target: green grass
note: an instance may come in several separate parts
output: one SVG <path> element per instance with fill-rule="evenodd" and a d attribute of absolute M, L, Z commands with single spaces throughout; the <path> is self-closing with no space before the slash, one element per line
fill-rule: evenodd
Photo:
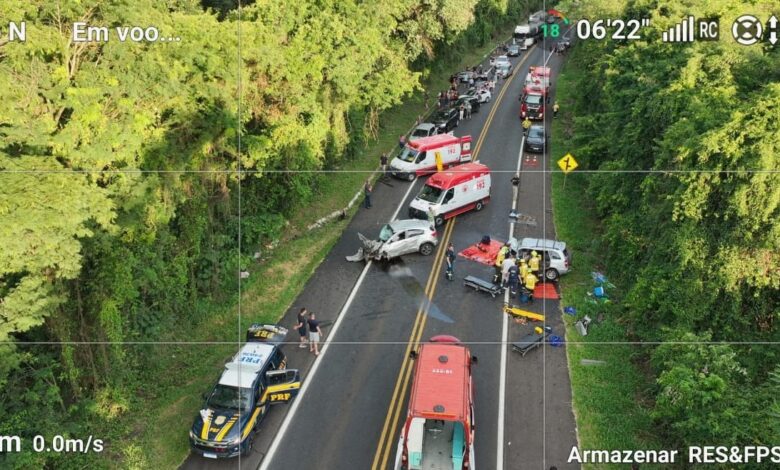
<path fill-rule="evenodd" d="M 601 264 L 600 224 L 594 208 L 587 194 L 589 174 L 573 172 L 567 176 L 564 189 L 564 176 L 555 165 L 552 184 L 554 217 L 559 239 L 566 241 L 573 253 L 573 270 L 561 280 L 563 306 L 574 306 L 577 311 L 577 318 L 565 315 L 567 339 L 581 344 L 567 344 L 567 352 L 572 385 L 574 413 L 577 423 L 580 449 L 630 449 L 659 448 L 658 441 L 652 434 L 653 427 L 644 392 L 649 385 L 639 366 L 643 353 L 642 346 L 588 343 L 626 340 L 625 328 L 611 318 L 610 312 L 615 304 L 599 305 L 588 302 L 587 292 L 596 285 L 589 274 L 593 271 L 601 271 L 609 278 L 609 273 Z M 560 105 L 559 116 L 553 121 L 552 136 L 556 151 L 552 156 L 554 163 L 570 150 L 577 159 L 576 152 L 570 148 L 571 142 L 567 138 L 573 127 L 573 117 L 567 113 L 576 95 L 575 80 L 580 72 L 570 67 L 559 76 L 557 87 L 557 99 Z M 574 322 L 586 314 L 595 320 L 603 314 L 603 322 L 591 326 L 588 336 L 582 338 L 574 327 Z M 606 365 L 582 365 L 581 359 L 606 361 Z M 609 290 L 610 297 L 619 303 L 620 286 Z M 579 161 L 580 169 L 587 168 L 586 162 Z M 584 468 L 600 468 L 593 464 Z"/>
<path fill-rule="evenodd" d="M 295 213 L 286 231 L 294 235 L 283 241 L 262 264 L 251 267 L 251 278 L 242 284 L 242 325 L 236 323 L 238 307 L 235 303 L 218 307 L 190 332 L 179 336 L 178 340 L 201 341 L 237 341 L 251 322 L 277 322 L 302 290 L 311 275 L 337 241 L 359 205 L 354 206 L 345 220 L 330 223 L 311 232 L 306 232 L 306 227 L 321 217 L 344 207 L 360 188 L 368 173 L 378 167 L 378 158 L 381 153 L 396 148 L 398 136 L 407 132 L 420 114 L 426 114 L 423 95 L 421 91 L 383 114 L 378 139 L 369 143 L 358 156 L 340 167 L 347 172 L 330 174 L 321 180 L 315 201 Z M 118 467 L 134 469 L 178 467 L 189 452 L 187 432 L 202 401 L 201 394 L 209 388 L 217 378 L 226 359 L 235 352 L 236 345 L 155 346 L 159 361 L 144 373 L 146 383 L 155 384 L 154 394 L 147 400 L 136 400 L 133 418 L 128 420 L 129 439 L 119 445 L 122 462 Z M 447 87 L 450 73 L 475 63 L 492 50 L 494 43 L 489 43 L 464 55 L 450 68 L 440 67 L 425 84 L 432 101 L 438 91 Z M 301 259 L 309 261 L 303 265 L 299 264 Z"/>

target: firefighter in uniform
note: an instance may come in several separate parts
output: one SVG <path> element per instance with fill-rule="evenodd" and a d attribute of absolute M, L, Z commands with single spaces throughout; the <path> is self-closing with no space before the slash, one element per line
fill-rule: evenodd
<path fill-rule="evenodd" d="M 535 287 L 538 281 L 537 276 L 530 271 L 525 278 L 525 289 L 527 290 L 530 302 L 533 303 L 534 293 Z"/>
<path fill-rule="evenodd" d="M 537 252 L 536 251 L 532 251 L 530 260 L 529 261 L 529 268 L 531 272 L 535 275 L 538 275 L 539 270 L 540 258 Z"/>

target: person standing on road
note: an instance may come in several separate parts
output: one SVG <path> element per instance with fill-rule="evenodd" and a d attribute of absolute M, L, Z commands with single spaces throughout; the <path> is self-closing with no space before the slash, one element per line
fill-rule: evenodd
<path fill-rule="evenodd" d="M 502 277 L 502 271 L 503 263 L 505 259 L 508 252 L 508 245 L 505 245 L 501 247 L 497 253 L 495 263 L 495 267 L 494 284 L 498 284 Z"/>
<path fill-rule="evenodd" d="M 515 266 L 515 261 L 514 257 L 510 254 L 502 263 L 502 286 L 506 287 L 508 282 L 509 275 L 510 269 L 514 264 Z"/>
<path fill-rule="evenodd" d="M 538 280 L 537 276 L 531 272 L 529 272 L 525 279 L 525 287 L 528 293 L 530 303 L 533 303 L 534 294 L 536 283 L 537 285 Z"/>
<path fill-rule="evenodd" d="M 307 327 L 306 320 L 305 316 L 307 312 L 306 307 L 301 308 L 297 316 L 297 323 L 295 326 L 299 334 L 300 338 L 300 343 L 299 348 L 305 348 L 307 341 Z"/>
<path fill-rule="evenodd" d="M 459 122 L 463 120 L 464 118 L 465 107 L 464 104 L 461 104 L 459 108 Z"/>
<path fill-rule="evenodd" d="M 430 205 L 427 212 L 427 217 L 431 227 L 433 230 L 435 227 L 435 220 L 436 216 L 434 208 Z"/>
<path fill-rule="evenodd" d="M 446 273 L 447 279 L 451 281 L 453 279 L 454 271 L 454 264 L 456 256 L 453 244 L 450 242 L 448 245 L 446 252 L 446 258 L 447 264 Z"/>
<path fill-rule="evenodd" d="M 380 159 L 380 164 L 382 172 L 382 177 L 383 179 L 387 179 L 387 169 L 388 161 L 387 154 L 386 152 L 381 154 Z"/>
<path fill-rule="evenodd" d="M 364 194 L 365 198 L 364 203 L 364 207 L 369 210 L 372 206 L 371 201 L 371 197 L 373 188 L 370 179 L 369 179 L 365 182 L 364 187 Z"/>
<path fill-rule="evenodd" d="M 540 262 L 540 257 L 539 257 L 537 252 L 536 251 L 532 251 L 530 260 L 529 261 L 529 269 L 534 275 L 538 275 Z"/>
<path fill-rule="evenodd" d="M 519 272 L 517 266 L 513 263 L 508 272 L 508 284 L 510 291 L 510 296 L 514 296 L 517 295 L 518 290 L 520 283 Z"/>
<path fill-rule="evenodd" d="M 472 106 L 469 100 L 466 100 L 464 106 L 465 106 L 465 110 L 466 118 L 471 120 Z"/>
<path fill-rule="evenodd" d="M 312 312 L 309 316 L 308 322 L 309 334 L 309 338 L 310 352 L 314 352 L 315 356 L 319 355 L 318 345 L 320 341 L 322 332 L 321 333 L 320 322 L 316 318 L 315 314 Z"/>
<path fill-rule="evenodd" d="M 559 110 L 559 105 L 557 101 L 558 100 L 556 100 L 553 106 L 553 118 L 556 118 Z"/>
<path fill-rule="evenodd" d="M 521 259 L 520 262 L 519 268 L 521 280 L 526 278 L 529 271 L 528 268 L 527 263 L 525 259 Z"/>
<path fill-rule="evenodd" d="M 532 123 L 528 117 L 527 116 L 523 122 L 522 121 L 522 126 L 524 130 L 524 134 L 527 135 L 529 129 Z"/>

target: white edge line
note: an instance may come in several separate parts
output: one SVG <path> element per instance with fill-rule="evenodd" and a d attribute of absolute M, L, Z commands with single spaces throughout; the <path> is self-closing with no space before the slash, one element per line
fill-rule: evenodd
<path fill-rule="evenodd" d="M 296 412 L 306 393 L 309 385 L 312 381 L 322 361 L 328 350 L 331 339 L 335 337 L 340 325 L 353 301 L 366 275 L 372 264 L 370 259 L 366 264 L 336 320 L 322 347 L 320 354 L 316 358 L 311 369 L 305 378 L 305 380 L 297 396 L 293 403 L 261 463 L 257 470 L 264 470 L 268 469 L 279 446 L 294 417 Z M 390 219 L 395 220 L 415 185 L 416 180 L 409 184 L 409 188 Z"/>
<path fill-rule="evenodd" d="M 500 365 L 498 408 L 497 431 L 496 470 L 503 470 L 504 466 L 504 438 L 505 416 L 505 399 L 506 377 L 507 353 L 508 331 L 508 316 L 502 312 L 502 327 Z M 522 169 L 523 150 L 525 139 L 525 135 L 523 135 L 518 156 L 517 174 L 518 178 Z M 517 202 L 519 194 L 519 180 L 517 185 L 513 187 L 513 192 L 512 211 L 516 210 Z M 508 239 L 513 236 L 515 223 L 510 221 L 510 226 Z M 509 291 L 506 289 L 504 297 L 505 304 L 509 304 Z"/>

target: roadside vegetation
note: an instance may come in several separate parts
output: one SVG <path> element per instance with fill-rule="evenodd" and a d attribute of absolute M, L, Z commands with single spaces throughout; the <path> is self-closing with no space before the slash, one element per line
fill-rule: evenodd
<path fill-rule="evenodd" d="M 240 270 L 250 274 L 242 283 L 242 318 L 273 322 L 282 315 L 343 230 L 349 217 L 309 233 L 305 228 L 320 217 L 346 205 L 383 152 L 394 148 L 398 139 L 426 109 L 424 87 L 431 107 L 438 91 L 446 87 L 450 73 L 480 60 L 525 12 L 526 3 L 513 0 L 449 0 L 437 3 L 398 1 L 297 7 L 262 0 L 244 8 L 241 16 L 242 54 L 238 61 L 236 2 L 203 2 L 213 13 L 192 2 L 179 3 L 172 13 L 165 4 L 143 0 L 128 9 L 114 3 L 79 2 L 67 6 L 0 0 L 2 21 L 25 19 L 35 34 L 26 44 L 0 43 L 0 93 L 4 102 L 15 104 L 0 116 L 0 215 L 0 340 L 5 341 L 0 359 L 0 435 L 21 435 L 27 442 L 36 434 L 102 438 L 108 443 L 103 454 L 6 454 L 0 457 L 3 468 L 175 468 L 187 454 L 187 429 L 205 391 L 235 348 L 229 344 L 169 344 L 184 341 L 241 341 L 236 298 Z M 162 34 L 182 36 L 180 44 L 109 43 L 81 46 L 68 42 L 68 26 L 77 20 L 95 24 L 155 24 Z M 237 115 L 239 77 L 243 113 Z M 34 345 L 30 342 L 62 342 L 54 345 Z M 244 172 L 238 179 L 237 157 Z"/>
<path fill-rule="evenodd" d="M 576 417 L 583 447 L 617 449 L 652 447 L 675 449 L 691 445 L 771 445 L 780 438 L 778 394 L 780 383 L 777 313 L 780 309 L 780 179 L 776 171 L 780 140 L 780 51 L 762 46 L 744 47 L 722 36 L 720 42 L 698 42 L 684 47 L 660 42 L 660 33 L 689 13 L 698 19 L 718 15 L 723 26 L 750 8 L 760 18 L 770 17 L 769 4 L 722 0 L 711 2 L 605 2 L 625 18 L 650 17 L 653 26 L 644 32 L 645 40 L 623 43 L 616 41 L 579 42 L 569 57 L 558 86 L 561 115 L 553 124 L 554 160 L 570 150 L 581 167 L 568 177 L 564 191 L 562 173 L 553 175 L 555 219 L 560 238 L 573 245 L 575 273 L 562 280 L 564 304 L 577 307 L 577 319 L 586 314 L 595 321 L 584 339 L 574 329 L 569 317 L 567 337 L 576 343 L 568 346 Z M 586 292 L 596 286 L 589 272 L 600 271 L 616 286 L 607 290 L 613 301 L 607 305 L 587 302 Z M 596 5 L 582 5 L 576 17 L 599 17 Z M 604 365 L 583 365 L 581 359 L 602 360 Z M 645 344 L 595 344 L 615 341 Z"/>

